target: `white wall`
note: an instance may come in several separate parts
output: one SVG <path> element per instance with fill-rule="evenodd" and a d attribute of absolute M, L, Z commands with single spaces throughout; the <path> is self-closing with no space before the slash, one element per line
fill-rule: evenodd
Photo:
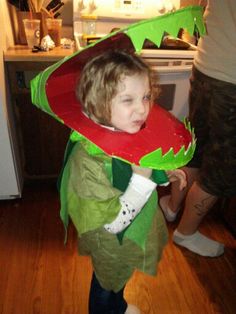
<path fill-rule="evenodd" d="M 8 100 L 6 95 L 5 76 L 5 72 L 3 58 L 3 51 L 6 50 L 9 46 L 13 44 L 13 37 L 10 20 L 6 1 L 0 1 L 0 27 L 1 31 L 0 36 L 0 96 L 2 109 L 5 115 L 6 115 L 6 105 Z"/>
<path fill-rule="evenodd" d="M 20 195 L 19 188 L 20 187 L 18 173 L 17 166 L 16 161 L 16 156 L 13 152 L 13 134 L 14 130 L 10 120 L 10 102 L 7 91 L 6 86 L 6 79 L 3 56 L 3 51 L 9 46 L 13 44 L 13 39 L 10 21 L 8 13 L 8 9 L 5 1 L 0 0 L 0 27 L 1 31 L 0 36 L 0 199 L 5 199 L 18 196 Z"/>
<path fill-rule="evenodd" d="M 9 15 L 8 8 L 6 0 L 1 0 L 0 3 L 0 26 L 1 32 L 0 39 L 3 50 L 4 49 L 13 44 L 13 36 L 10 19 Z"/>

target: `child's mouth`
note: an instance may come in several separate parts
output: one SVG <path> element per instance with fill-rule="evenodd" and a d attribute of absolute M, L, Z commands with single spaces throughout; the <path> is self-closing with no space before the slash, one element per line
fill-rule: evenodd
<path fill-rule="evenodd" d="M 137 120 L 133 122 L 134 125 L 135 123 L 135 125 L 140 127 L 140 129 L 143 125 L 144 123 L 145 125 L 145 121 L 141 120 Z"/>

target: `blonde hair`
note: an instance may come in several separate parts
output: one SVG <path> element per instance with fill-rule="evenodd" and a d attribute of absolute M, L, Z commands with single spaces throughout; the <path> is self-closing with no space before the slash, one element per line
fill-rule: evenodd
<path fill-rule="evenodd" d="M 76 96 L 80 101 L 84 112 L 93 120 L 101 124 L 110 125 L 111 115 L 111 102 L 118 92 L 118 84 L 124 76 L 131 76 L 137 74 L 141 74 L 148 75 L 150 81 L 151 79 L 151 73 L 149 68 L 143 60 L 136 55 L 129 54 L 124 51 L 116 51 L 109 51 L 95 57 L 86 64 L 79 79 L 76 89 Z M 151 82 L 150 87 L 151 89 Z"/>

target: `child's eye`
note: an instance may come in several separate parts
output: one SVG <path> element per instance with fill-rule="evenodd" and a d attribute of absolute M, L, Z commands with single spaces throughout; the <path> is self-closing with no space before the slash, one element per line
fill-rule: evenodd
<path fill-rule="evenodd" d="M 126 98 L 121 101 L 126 104 L 132 103 L 132 98 Z"/>
<path fill-rule="evenodd" d="M 145 101 L 150 101 L 151 99 L 151 94 L 148 94 L 144 96 L 143 99 Z"/>

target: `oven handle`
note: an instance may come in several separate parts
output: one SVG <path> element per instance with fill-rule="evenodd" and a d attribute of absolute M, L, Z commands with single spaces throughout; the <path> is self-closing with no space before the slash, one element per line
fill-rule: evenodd
<path fill-rule="evenodd" d="M 176 66 L 170 65 L 168 66 L 151 66 L 151 68 L 154 72 L 155 71 L 160 74 L 161 73 L 175 73 L 190 72 L 192 69 L 192 65 L 182 65 Z"/>

